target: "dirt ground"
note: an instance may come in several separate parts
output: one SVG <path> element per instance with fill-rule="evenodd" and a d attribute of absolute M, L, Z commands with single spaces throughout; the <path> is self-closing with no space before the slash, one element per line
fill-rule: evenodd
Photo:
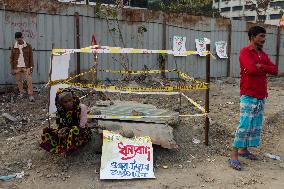
<path fill-rule="evenodd" d="M 16 179 L 9 181 L 0 181 L 0 189 L 39 189 L 61 189 L 65 188 L 74 189 L 114 188 L 119 189 L 130 188 L 134 189 L 147 188 L 171 188 L 175 189 L 188 188 L 197 188 L 231 189 L 238 188 L 263 189 L 282 189 L 284 185 L 284 170 L 282 162 L 269 159 L 262 154 L 266 152 L 278 155 L 284 159 L 284 119 L 282 115 L 284 111 L 284 78 L 269 78 L 269 97 L 266 102 L 262 141 L 262 146 L 257 149 L 251 149 L 260 157 L 260 161 L 252 161 L 241 159 L 243 170 L 239 172 L 235 171 L 228 167 L 227 161 L 229 157 L 231 144 L 234 130 L 238 122 L 239 112 L 239 88 L 238 79 L 215 80 L 211 83 L 210 100 L 210 147 L 206 146 L 202 143 L 204 139 L 204 118 L 183 118 L 180 123 L 174 127 L 175 139 L 180 148 L 176 150 L 169 150 L 160 148 L 154 149 L 157 160 L 155 164 L 155 173 L 156 179 L 117 181 L 107 181 L 99 180 L 100 154 L 94 153 L 97 147 L 95 139 L 78 153 L 73 154 L 64 158 L 50 154 L 39 148 L 38 142 L 42 128 L 47 127 L 47 93 L 44 89 L 35 95 L 36 103 L 30 103 L 25 99 L 20 99 L 12 93 L 7 93 L 0 95 L 0 115 L 8 113 L 17 118 L 16 123 L 0 118 L 0 175 L 6 175 L 24 171 L 26 175 L 21 179 Z M 178 97 L 126 95 L 123 98 L 140 102 L 153 104 L 159 107 L 175 110 L 179 109 Z M 192 113 L 196 110 L 183 99 L 181 107 L 181 113 Z M 186 94 L 199 101 L 203 100 L 204 92 L 188 92 Z M 121 95 L 106 95 L 112 100 L 121 98 Z M 195 138 L 202 141 L 197 145 L 191 141 Z M 86 105 L 92 105 L 92 100 L 86 101 Z"/>

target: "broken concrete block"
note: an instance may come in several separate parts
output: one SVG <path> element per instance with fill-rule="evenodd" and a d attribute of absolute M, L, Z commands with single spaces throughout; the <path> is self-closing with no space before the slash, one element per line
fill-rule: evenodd
<path fill-rule="evenodd" d="M 173 118 L 167 121 L 166 124 L 167 124 L 173 127 L 177 127 L 180 123 L 180 119 L 176 117 L 173 117 Z"/>
<path fill-rule="evenodd" d="M 3 113 L 2 116 L 3 117 L 9 120 L 10 121 L 14 122 L 18 121 L 16 118 L 7 113 Z"/>
<path fill-rule="evenodd" d="M 101 111 L 99 110 L 94 110 L 91 112 L 95 115 L 101 115 Z"/>
<path fill-rule="evenodd" d="M 141 87 L 139 85 L 139 84 L 136 83 L 138 82 L 132 81 L 128 84 L 128 87 L 137 88 Z"/>
<path fill-rule="evenodd" d="M 114 102 L 108 101 L 97 101 L 96 104 L 96 106 L 105 107 L 111 106 L 113 103 Z"/>
<path fill-rule="evenodd" d="M 226 80 L 224 82 L 228 84 L 235 84 L 236 82 L 236 80 L 234 78 L 230 77 L 226 78 Z"/>
<path fill-rule="evenodd" d="M 132 116 L 145 116 L 145 114 L 144 113 L 139 111 L 134 110 L 131 112 Z"/>
<path fill-rule="evenodd" d="M 133 122 L 111 121 L 98 120 L 98 125 L 103 128 L 107 130 L 113 131 L 120 134 L 121 131 L 133 132 L 134 136 L 138 137 L 142 137 L 149 136 L 151 139 L 153 144 L 159 145 L 164 148 L 171 149 L 177 148 L 177 145 L 175 139 L 174 141 L 173 128 L 166 124 L 146 123 Z M 128 135 L 127 133 L 124 134 Z"/>
<path fill-rule="evenodd" d="M 0 116 L 0 125 L 5 125 L 6 123 L 6 121 L 4 117 L 2 116 Z"/>
<path fill-rule="evenodd" d="M 133 131 L 129 130 L 123 130 L 119 133 L 124 137 L 129 138 L 133 138 L 135 136 Z"/>

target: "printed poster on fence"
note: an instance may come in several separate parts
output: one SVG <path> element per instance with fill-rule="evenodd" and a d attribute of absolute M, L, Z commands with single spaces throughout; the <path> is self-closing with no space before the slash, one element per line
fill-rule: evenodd
<path fill-rule="evenodd" d="M 217 54 L 219 58 L 228 58 L 227 53 L 227 42 L 225 41 L 217 41 L 219 42 L 215 42 L 216 50 Z"/>
<path fill-rule="evenodd" d="M 206 53 L 206 44 L 210 44 L 210 40 L 206 38 L 198 38 L 200 39 L 195 39 L 196 47 L 197 53 L 198 51 L 199 56 L 206 56 L 205 51 Z"/>
<path fill-rule="evenodd" d="M 144 137 L 126 138 L 120 135 L 110 131 L 104 130 L 103 133 L 103 142 L 100 175 L 100 179 L 134 179 L 151 178 L 155 178 L 153 170 L 153 150 L 151 141 L 150 137 Z"/>
<path fill-rule="evenodd" d="M 183 54 L 178 54 L 181 52 L 186 51 L 186 37 L 178 36 L 174 36 L 173 41 L 173 51 L 177 52 L 173 55 L 176 56 L 188 56 Z"/>

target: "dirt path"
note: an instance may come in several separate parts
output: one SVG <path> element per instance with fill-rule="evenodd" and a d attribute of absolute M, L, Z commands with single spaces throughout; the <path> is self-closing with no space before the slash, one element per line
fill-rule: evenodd
<path fill-rule="evenodd" d="M 83 168 L 71 167 L 68 172 L 74 174 L 67 181 L 59 180 L 53 175 L 49 178 L 43 177 L 39 177 L 36 172 L 31 172 L 29 178 L 19 183 L 16 182 L 2 183 L 2 187 L 6 188 L 8 186 L 16 186 L 15 188 L 38 189 L 36 188 L 47 189 L 51 188 L 60 189 L 68 188 L 75 189 L 80 188 L 84 189 L 111 188 L 131 189 L 154 188 L 197 188 L 231 189 L 238 188 L 265 189 L 279 189 L 283 188 L 284 181 L 284 169 L 279 167 L 279 162 L 264 158 L 260 161 L 254 162 L 242 159 L 244 170 L 240 172 L 233 171 L 227 166 L 226 162 L 228 158 L 220 156 L 209 157 L 211 161 L 205 161 L 201 163 L 193 164 L 185 169 L 181 169 L 172 167 L 168 169 L 157 168 L 155 172 L 157 179 L 153 180 L 114 181 L 100 181 L 98 173 L 96 175 L 94 168 Z M 276 145 L 281 147 L 274 151 L 282 157 L 284 157 L 284 134 L 282 133 L 280 137 L 281 139 Z"/>
<path fill-rule="evenodd" d="M 175 189 L 190 188 L 196 188 L 233 189 L 238 188 L 261 189 L 282 189 L 284 185 L 284 169 L 280 165 L 281 162 L 272 160 L 262 156 L 263 152 L 267 152 L 279 155 L 284 159 L 284 117 L 282 116 L 284 112 L 284 88 L 283 86 L 284 78 L 272 79 L 270 87 L 270 96 L 266 103 L 265 122 L 263 132 L 263 144 L 261 148 L 253 150 L 262 158 L 258 161 L 250 161 L 242 158 L 243 171 L 239 172 L 233 170 L 228 167 L 227 163 L 230 145 L 232 138 L 231 134 L 238 119 L 238 86 L 230 84 L 222 84 L 221 88 L 216 84 L 212 84 L 211 101 L 212 117 L 210 142 L 212 146 L 206 147 L 202 144 L 195 145 L 191 142 L 193 137 L 199 137 L 200 139 L 203 134 L 202 124 L 197 120 L 188 122 L 184 121 L 180 126 L 176 128 L 176 138 L 178 143 L 181 147 L 179 151 L 171 151 L 159 149 L 158 154 L 157 168 L 155 170 L 156 179 L 148 180 L 114 181 L 101 181 L 98 174 L 100 163 L 100 156 L 92 152 L 92 146 L 86 146 L 80 154 L 76 154 L 65 158 L 58 157 L 47 153 L 40 149 L 37 142 L 40 134 L 40 129 L 45 125 L 35 125 L 33 130 L 19 132 L 13 136 L 2 136 L 0 140 L 1 151 L 0 174 L 6 174 L 17 171 L 24 170 L 26 175 L 23 179 L 1 182 L 0 180 L 0 189 L 4 188 L 11 189 L 61 189 L 65 188 L 74 189 L 96 189 L 101 188 L 130 189 L 150 188 L 154 189 L 165 188 Z M 168 169 L 161 168 L 163 165 L 167 165 Z M 32 163 L 29 169 L 28 162 Z"/>

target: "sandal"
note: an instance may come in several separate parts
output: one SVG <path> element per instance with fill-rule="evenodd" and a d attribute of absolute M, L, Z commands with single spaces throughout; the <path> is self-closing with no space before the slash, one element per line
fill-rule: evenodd
<path fill-rule="evenodd" d="M 259 160 L 257 156 L 253 154 L 248 151 L 244 153 L 239 153 L 238 155 L 242 157 L 246 158 L 250 160 Z"/>
<path fill-rule="evenodd" d="M 241 164 L 239 160 L 233 160 L 229 159 L 228 162 L 230 167 L 238 171 L 241 171 Z"/>

